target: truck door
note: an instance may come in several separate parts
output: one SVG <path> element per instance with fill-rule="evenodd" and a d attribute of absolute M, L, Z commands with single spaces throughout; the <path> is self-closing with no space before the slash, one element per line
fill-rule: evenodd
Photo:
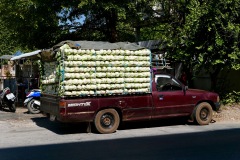
<path fill-rule="evenodd" d="M 185 94 L 183 90 L 183 85 L 177 80 L 173 78 L 169 75 L 156 75 L 155 78 L 155 84 L 153 87 L 155 86 L 157 88 L 154 88 L 152 93 L 153 97 L 154 106 L 153 113 L 153 118 L 184 115 L 189 115 L 192 111 L 191 97 Z"/>
<path fill-rule="evenodd" d="M 151 119 L 152 117 L 152 101 L 150 93 L 149 95 L 145 95 L 127 96 L 129 97 L 125 99 L 126 104 L 126 108 L 124 110 L 124 119 L 127 120 L 136 120 Z"/>

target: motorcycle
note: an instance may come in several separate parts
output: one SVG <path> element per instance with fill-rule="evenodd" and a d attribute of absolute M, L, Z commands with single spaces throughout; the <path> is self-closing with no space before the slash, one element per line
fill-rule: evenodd
<path fill-rule="evenodd" d="M 39 89 L 35 89 L 31 90 L 31 91 L 27 93 L 26 98 L 24 102 L 24 106 L 28 108 L 29 113 L 33 114 L 37 114 L 40 113 L 40 102 L 41 90 Z"/>
<path fill-rule="evenodd" d="M 15 112 L 16 110 L 15 102 L 15 98 L 16 98 L 14 94 L 12 93 L 11 92 L 9 87 L 4 88 L 1 92 L 0 90 L 0 108 L 5 109 L 5 108 L 9 108 L 10 112 Z"/>

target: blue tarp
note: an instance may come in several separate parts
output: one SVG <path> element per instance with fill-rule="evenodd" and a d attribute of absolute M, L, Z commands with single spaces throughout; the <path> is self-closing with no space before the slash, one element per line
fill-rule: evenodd
<path fill-rule="evenodd" d="M 17 52 L 12 55 L 14 56 L 18 56 L 24 53 L 20 52 L 22 51 L 17 51 Z"/>

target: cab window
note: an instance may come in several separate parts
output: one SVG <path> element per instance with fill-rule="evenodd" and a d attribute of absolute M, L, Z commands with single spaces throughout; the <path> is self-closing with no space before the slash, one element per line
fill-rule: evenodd
<path fill-rule="evenodd" d="M 156 86 L 158 91 L 169 91 L 182 90 L 182 87 L 180 83 L 174 79 L 169 76 L 161 76 L 157 75 L 159 76 L 155 77 Z"/>

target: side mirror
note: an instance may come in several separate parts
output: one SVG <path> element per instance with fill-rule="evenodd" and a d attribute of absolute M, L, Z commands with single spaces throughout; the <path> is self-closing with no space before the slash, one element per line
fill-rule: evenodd
<path fill-rule="evenodd" d="M 183 90 L 184 92 L 184 96 L 186 94 L 186 90 L 188 90 L 188 86 L 184 86 Z"/>

